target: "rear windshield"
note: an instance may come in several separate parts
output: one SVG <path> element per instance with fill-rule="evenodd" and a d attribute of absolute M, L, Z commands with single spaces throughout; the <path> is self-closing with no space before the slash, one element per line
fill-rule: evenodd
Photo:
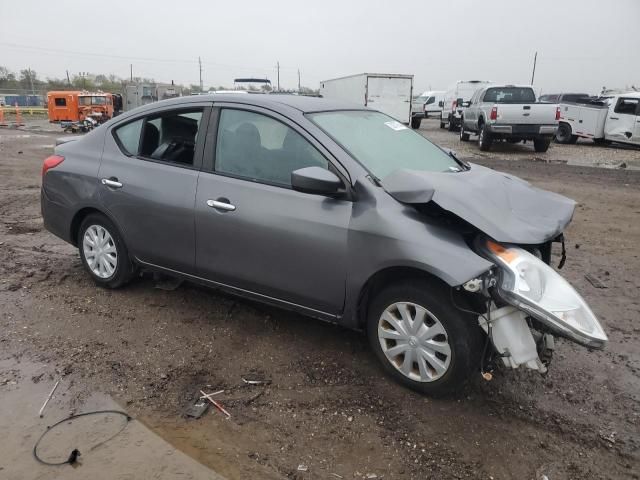
<path fill-rule="evenodd" d="M 528 87 L 491 87 L 485 92 L 483 102 L 504 103 L 535 103 L 536 99 L 533 89 Z"/>
<path fill-rule="evenodd" d="M 439 172 L 461 170 L 460 165 L 449 155 L 424 137 L 384 114 L 372 111 L 331 111 L 311 114 L 307 116 L 347 151 L 356 160 L 379 179 L 383 179 L 393 172 L 399 169 Z"/>

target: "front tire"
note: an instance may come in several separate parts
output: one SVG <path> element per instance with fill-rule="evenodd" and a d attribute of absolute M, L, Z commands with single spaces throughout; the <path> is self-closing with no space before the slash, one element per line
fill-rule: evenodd
<path fill-rule="evenodd" d="M 86 217 L 80 225 L 77 242 L 82 263 L 96 284 L 103 287 L 115 289 L 125 285 L 131 278 L 135 270 L 130 258 L 125 244 L 116 226 L 105 216 L 101 214 L 91 214 Z"/>
<path fill-rule="evenodd" d="M 451 114 L 449 117 L 448 130 L 451 132 L 455 131 L 456 127 L 455 123 L 454 118 Z"/>
<path fill-rule="evenodd" d="M 445 129 L 446 123 L 441 120 L 440 123 L 440 129 Z"/>
<path fill-rule="evenodd" d="M 435 396 L 449 394 L 461 388 L 467 381 L 471 373 L 479 368 L 483 339 L 481 330 L 474 316 L 457 309 L 452 303 L 446 287 L 424 281 L 401 282 L 385 288 L 375 295 L 368 311 L 367 330 L 370 344 L 386 372 L 398 382 L 414 390 Z"/>
<path fill-rule="evenodd" d="M 460 123 L 460 128 L 459 137 L 460 141 L 466 142 L 469 141 L 470 135 L 469 133 L 465 132 L 464 127 L 464 120 L 462 117 Z"/>
<path fill-rule="evenodd" d="M 486 125 L 482 124 L 479 128 L 479 136 L 478 140 L 479 144 L 480 151 L 489 151 L 492 145 L 493 141 L 491 133 Z"/>
<path fill-rule="evenodd" d="M 411 128 L 414 129 L 419 129 L 421 124 L 421 118 L 413 117 L 411 119 Z"/>

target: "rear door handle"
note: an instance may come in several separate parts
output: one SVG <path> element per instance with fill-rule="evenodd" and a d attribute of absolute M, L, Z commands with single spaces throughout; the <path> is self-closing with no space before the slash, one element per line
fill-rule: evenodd
<path fill-rule="evenodd" d="M 227 201 L 216 200 L 212 200 L 211 199 L 207 200 L 207 206 L 220 210 L 227 211 L 235 211 L 236 209 L 235 205 L 232 204 Z"/>
<path fill-rule="evenodd" d="M 123 187 L 123 183 L 119 182 L 117 178 L 113 177 L 109 178 L 102 178 L 101 181 L 102 184 L 111 188 L 115 188 L 118 189 Z"/>

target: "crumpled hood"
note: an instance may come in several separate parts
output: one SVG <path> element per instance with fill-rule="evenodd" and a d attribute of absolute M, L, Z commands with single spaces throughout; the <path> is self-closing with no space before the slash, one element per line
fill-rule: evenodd
<path fill-rule="evenodd" d="M 526 244 L 539 244 L 550 240 L 562 233 L 571 220 L 575 207 L 575 202 L 567 197 L 533 187 L 527 182 L 517 177 L 478 165 L 472 164 L 470 170 L 459 172 L 429 172 L 410 170 L 399 170 L 386 177 L 382 182 L 384 189 L 399 202 L 410 204 L 420 204 L 433 202 L 443 209 L 458 216 L 499 242 Z"/>

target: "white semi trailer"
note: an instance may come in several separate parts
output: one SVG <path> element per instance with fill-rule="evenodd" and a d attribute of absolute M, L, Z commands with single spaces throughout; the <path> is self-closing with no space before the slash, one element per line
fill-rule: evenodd
<path fill-rule="evenodd" d="M 320 94 L 323 98 L 342 100 L 371 108 L 380 111 L 405 124 L 411 124 L 412 116 L 411 107 L 413 88 L 413 75 L 374 73 L 363 73 L 355 75 L 322 81 L 320 85 Z"/>

